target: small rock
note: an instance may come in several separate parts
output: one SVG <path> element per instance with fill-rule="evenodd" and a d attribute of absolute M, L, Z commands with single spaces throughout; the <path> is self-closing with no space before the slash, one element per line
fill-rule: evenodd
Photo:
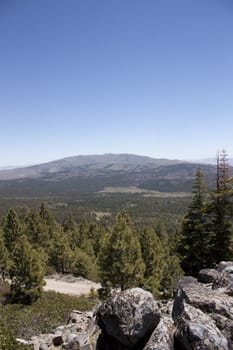
<path fill-rule="evenodd" d="M 41 343 L 39 347 L 39 350 L 48 350 L 49 348 L 48 349 L 48 344 L 44 343 Z"/>
<path fill-rule="evenodd" d="M 226 261 L 228 262 L 224 261 L 222 261 L 216 266 L 216 270 L 221 273 L 222 272 L 227 268 L 232 267 L 233 267 L 233 262 L 231 261 Z"/>
<path fill-rule="evenodd" d="M 55 346 L 59 346 L 62 345 L 63 341 L 62 335 L 58 335 L 54 337 L 52 341 L 53 341 L 53 345 Z"/>
<path fill-rule="evenodd" d="M 197 276 L 198 282 L 200 282 L 208 284 L 209 283 L 213 283 L 219 278 L 220 274 L 221 273 L 214 269 L 202 269 L 198 274 L 198 278 Z"/>
<path fill-rule="evenodd" d="M 69 350 L 92 350 L 92 346 L 91 346 L 88 334 L 84 332 L 78 334 L 72 334 L 69 339 L 66 339 L 66 341 L 63 346 L 64 349 Z"/>
<path fill-rule="evenodd" d="M 16 341 L 21 344 L 24 345 L 32 345 L 32 341 L 28 341 L 20 338 L 16 338 Z"/>
<path fill-rule="evenodd" d="M 225 270 L 221 273 L 220 273 L 219 277 L 213 282 L 212 287 L 214 289 L 224 288 L 228 288 L 233 282 L 233 278 L 231 274 L 226 273 Z"/>

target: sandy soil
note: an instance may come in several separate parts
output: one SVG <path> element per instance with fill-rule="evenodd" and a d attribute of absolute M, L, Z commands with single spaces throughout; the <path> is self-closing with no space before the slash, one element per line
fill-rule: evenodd
<path fill-rule="evenodd" d="M 45 279 L 46 285 L 44 286 L 44 290 L 47 291 L 54 291 L 66 294 L 73 295 L 89 294 L 92 287 L 95 291 L 96 290 L 102 286 L 98 283 L 97 283 L 84 279 L 80 277 L 74 277 L 71 275 L 53 275 L 55 276 L 47 277 Z"/>

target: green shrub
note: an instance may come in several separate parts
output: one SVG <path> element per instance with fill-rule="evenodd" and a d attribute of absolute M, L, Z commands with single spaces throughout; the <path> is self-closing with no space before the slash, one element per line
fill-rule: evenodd
<path fill-rule="evenodd" d="M 28 350 L 28 347 L 25 346 L 18 343 L 17 342 L 14 334 L 10 328 L 11 327 L 7 327 L 0 319 L 0 350 L 10 350 L 14 349 L 15 350 Z"/>
<path fill-rule="evenodd" d="M 31 305 L 15 304 L 0 304 L 0 320 L 2 321 L 2 325 L 7 328 L 15 331 L 15 336 L 24 338 L 29 340 L 31 336 L 40 334 L 41 333 L 48 333 L 58 326 L 66 323 L 70 312 L 74 309 L 78 309 L 81 311 L 91 310 L 96 302 L 95 298 L 86 297 L 84 296 L 76 297 L 54 292 L 45 292 L 41 298 Z M 1 293 L 1 288 L 0 290 L 0 299 L 5 302 L 5 298 Z M 4 293 L 9 291 L 9 286 L 4 289 Z M 0 350 L 5 350 L 5 348 L 0 348 Z M 16 349 L 11 347 L 9 350 Z"/>

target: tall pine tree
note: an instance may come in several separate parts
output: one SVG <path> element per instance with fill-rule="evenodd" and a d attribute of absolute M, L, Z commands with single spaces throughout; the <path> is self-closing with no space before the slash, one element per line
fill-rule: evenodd
<path fill-rule="evenodd" d="M 188 274 L 197 275 L 200 269 L 209 266 L 210 252 L 210 237 L 208 217 L 205 212 L 206 196 L 206 190 L 204 178 L 201 168 L 198 166 L 194 179 L 192 193 L 193 191 L 193 197 L 187 213 L 184 218 L 181 229 L 180 239 L 178 243 L 178 251 L 181 258 L 181 266 L 185 273 Z"/>
<path fill-rule="evenodd" d="M 145 265 L 144 280 L 143 284 L 144 288 L 152 292 L 157 297 L 160 293 L 160 285 L 163 275 L 164 269 L 166 264 L 165 257 L 165 253 L 159 238 L 153 229 L 153 228 L 148 226 L 143 228 L 139 235 L 139 238 L 141 247 L 142 255 Z"/>
<path fill-rule="evenodd" d="M 36 251 L 32 247 L 24 234 L 19 241 L 15 245 L 13 254 L 12 259 L 12 265 L 10 269 L 11 285 L 11 293 L 13 301 L 26 303 L 29 304 L 36 300 L 42 294 L 44 282 L 44 272 L 42 264 L 38 255 Z"/>
<path fill-rule="evenodd" d="M 229 176 L 229 168 L 226 151 L 222 150 L 217 156 L 216 188 L 214 192 L 210 194 L 210 202 L 208 206 L 208 213 L 211 220 L 210 230 L 212 238 L 211 259 L 211 263 L 213 264 L 217 263 L 222 260 L 228 260 L 232 259 L 233 255 L 233 248 L 232 244 L 233 240 L 233 234 L 231 221 L 232 215 L 232 186 L 231 179 Z"/>
<path fill-rule="evenodd" d="M 15 244 L 19 241 L 22 234 L 22 231 L 21 224 L 16 213 L 13 209 L 9 209 L 4 225 L 3 230 L 3 235 L 5 243 L 5 245 L 9 253 L 10 257 L 12 256 L 14 250 Z"/>
<path fill-rule="evenodd" d="M 9 254 L 4 242 L 3 236 L 1 230 L 0 233 L 0 271 L 2 274 L 3 279 L 4 279 L 5 273 L 8 269 L 9 265 L 10 265 Z"/>
<path fill-rule="evenodd" d="M 143 280 L 143 275 L 145 267 L 141 254 L 140 243 L 134 231 L 129 217 L 125 211 L 117 214 L 115 221 L 111 230 L 106 236 L 103 242 L 102 250 L 100 251 L 99 262 L 101 274 L 101 281 L 103 286 L 110 286 L 114 288 L 121 288 L 121 290 L 131 287 L 135 287 L 141 284 Z"/>

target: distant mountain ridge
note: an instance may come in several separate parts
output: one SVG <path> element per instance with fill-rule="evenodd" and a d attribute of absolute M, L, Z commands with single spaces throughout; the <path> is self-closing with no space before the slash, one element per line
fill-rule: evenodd
<path fill-rule="evenodd" d="M 128 154 L 106 154 L 102 155 L 93 155 L 69 157 L 42 164 L 15 169 L 0 170 L 0 196 L 23 196 L 40 197 L 41 195 L 75 197 L 81 194 L 91 194 L 100 192 L 109 187 L 135 187 L 140 189 L 160 191 L 161 192 L 191 192 L 193 180 L 198 164 L 179 160 L 159 159 L 136 155 Z M 210 189 L 214 188 L 216 173 L 216 166 L 208 164 L 201 164 L 202 168 L 207 184 Z"/>
<path fill-rule="evenodd" d="M 111 171 L 121 172 L 136 171 L 145 168 L 153 169 L 164 166 L 182 163 L 182 161 L 165 159 L 156 159 L 145 156 L 141 156 L 129 154 L 106 154 L 102 155 L 82 155 L 64 158 L 46 163 L 26 167 L 4 170 L 0 170 L 0 180 L 24 179 L 27 178 L 42 178 L 53 175 L 61 178 L 65 177 L 82 176 L 89 176 L 104 173 Z"/>

